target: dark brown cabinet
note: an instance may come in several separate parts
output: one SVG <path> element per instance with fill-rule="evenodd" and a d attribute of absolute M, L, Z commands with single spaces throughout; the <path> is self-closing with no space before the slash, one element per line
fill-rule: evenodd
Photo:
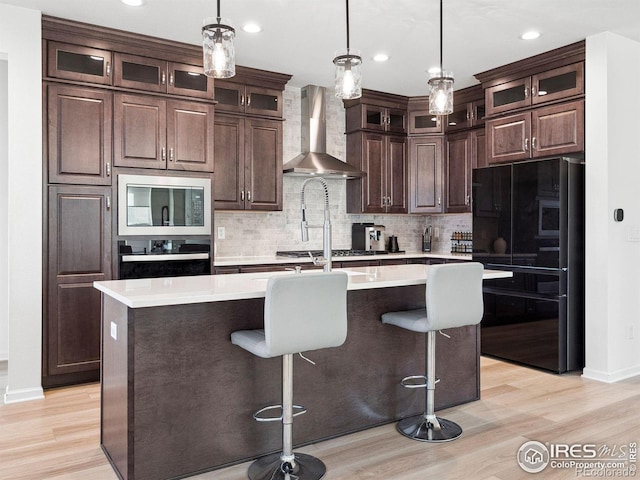
<path fill-rule="evenodd" d="M 446 206 L 444 210 L 448 213 L 462 213 L 471 211 L 471 175 L 473 164 L 472 143 L 470 134 L 466 132 L 461 132 L 457 134 L 451 134 L 447 136 L 447 144 L 444 169 Z"/>
<path fill-rule="evenodd" d="M 537 108 L 531 111 L 487 121 L 486 125 L 487 139 L 487 160 L 489 164 L 507 162 L 569 153 L 580 152 L 584 150 L 584 100 Z"/>
<path fill-rule="evenodd" d="M 81 82 L 85 82 L 110 85 L 112 84 L 112 54 L 110 51 L 83 46 L 53 42 L 49 42 L 47 52 L 47 76 Z"/>
<path fill-rule="evenodd" d="M 584 62 L 580 62 L 561 67 L 492 86 L 485 90 L 486 108 L 487 116 L 491 116 L 520 108 L 563 99 L 584 94 Z"/>
<path fill-rule="evenodd" d="M 204 172 L 212 172 L 214 151 L 213 105 L 195 102 L 171 100 L 141 95 L 115 94 L 114 103 L 114 162 L 116 166 Z"/>
<path fill-rule="evenodd" d="M 47 132 L 48 146 L 47 150 L 49 178 L 49 183 L 67 183 L 101 185 L 111 185 L 111 144 L 112 94 L 106 91 L 72 86 L 52 85 L 47 87 Z"/>
<path fill-rule="evenodd" d="M 202 67 L 193 65 L 171 62 L 159 59 L 138 56 L 121 53 L 115 53 L 114 85 L 120 87 L 143 90 L 151 92 L 164 93 L 210 99 L 213 94 L 213 80 L 205 75 Z"/>
<path fill-rule="evenodd" d="M 80 380 L 97 379 L 99 375 L 100 353 L 101 295 L 93 286 L 93 281 L 111 280 L 111 187 L 60 186 L 49 186 L 48 245 L 46 321 L 45 340 L 44 379 L 45 387 Z"/>
<path fill-rule="evenodd" d="M 484 125 L 485 109 L 485 100 L 480 100 L 458 104 L 454 104 L 453 112 L 447 116 L 446 125 L 446 132 L 452 132 Z M 455 100 L 455 93 L 454 95 L 454 102 Z"/>
<path fill-rule="evenodd" d="M 346 117 L 347 127 L 347 132 L 362 129 L 384 132 L 401 133 L 406 133 L 406 110 L 399 108 L 391 108 L 386 106 L 367 104 L 360 104 L 347 109 Z"/>
<path fill-rule="evenodd" d="M 282 121 L 262 119 L 220 114 L 215 118 L 215 172 L 213 178 L 213 185 L 215 208 L 219 210 L 282 210 Z"/>
<path fill-rule="evenodd" d="M 409 150 L 409 213 L 442 213 L 444 209 L 443 188 L 443 174 L 442 170 L 443 162 L 442 154 L 443 148 L 443 139 L 439 136 L 427 136 L 423 137 L 412 137 L 408 138 Z"/>
<path fill-rule="evenodd" d="M 264 116 L 281 117 L 283 113 L 282 106 L 282 90 L 266 88 L 222 80 L 215 81 L 214 98 L 218 103 L 215 108 L 220 111 L 232 112 Z"/>
<path fill-rule="evenodd" d="M 349 161 L 366 173 L 364 178 L 347 180 L 347 209 L 349 213 L 407 213 L 407 167 L 406 140 L 404 136 L 397 136 L 364 132 L 349 134 L 347 138 L 347 154 Z"/>
<path fill-rule="evenodd" d="M 429 102 L 428 97 L 415 97 L 408 100 L 408 131 L 409 135 L 439 134 L 443 132 L 443 119 L 447 117 L 435 115 L 429 113 Z"/>

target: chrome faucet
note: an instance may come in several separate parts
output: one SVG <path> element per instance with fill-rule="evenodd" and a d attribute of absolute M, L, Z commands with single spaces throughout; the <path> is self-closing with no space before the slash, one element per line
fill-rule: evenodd
<path fill-rule="evenodd" d="M 316 265 L 322 265 L 325 272 L 329 272 L 332 268 L 331 229 L 329 210 L 329 201 L 327 184 L 323 178 L 319 177 L 313 177 L 303 181 L 301 192 L 301 207 L 302 217 L 301 226 L 302 242 L 308 242 L 308 228 L 323 228 L 323 257 L 315 257 L 309 252 L 315 266 Z M 306 185 L 313 180 L 320 181 L 324 189 L 324 221 L 323 225 L 311 225 L 307 224 L 305 211 L 306 207 L 304 198 Z"/>

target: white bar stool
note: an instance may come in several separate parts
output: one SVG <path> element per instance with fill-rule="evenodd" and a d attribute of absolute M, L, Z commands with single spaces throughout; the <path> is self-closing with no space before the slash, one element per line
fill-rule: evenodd
<path fill-rule="evenodd" d="M 435 384 L 439 381 L 435 376 L 435 333 L 441 330 L 479 324 L 483 315 L 483 302 L 482 287 L 483 265 L 476 262 L 467 262 L 429 266 L 426 285 L 426 309 L 384 313 L 382 317 L 382 322 L 412 331 L 425 333 L 425 364 L 426 376 L 421 375 L 407 376 L 400 383 L 407 388 L 426 388 L 426 413 L 402 419 L 397 424 L 397 430 L 403 435 L 413 439 L 428 442 L 443 442 L 453 440 L 462 435 L 462 428 L 456 423 L 436 416 L 434 412 L 434 400 Z M 425 383 L 414 383 L 417 379 Z"/>
<path fill-rule="evenodd" d="M 292 431 L 293 417 L 305 413 L 304 407 L 293 404 L 293 354 L 318 349 L 341 346 L 346 339 L 347 329 L 346 295 L 348 276 L 343 272 L 325 272 L 298 274 L 272 277 L 268 280 L 264 308 L 264 330 L 254 330 L 236 331 L 231 334 L 231 342 L 262 358 L 282 356 L 282 405 L 268 406 L 253 414 L 256 421 L 282 421 L 282 452 L 265 456 L 254 461 L 248 469 L 249 480 L 319 480 L 325 475 L 326 467 L 322 461 L 310 455 L 292 452 Z M 274 409 L 282 409 L 281 417 L 260 417 L 262 413 Z M 294 414 L 293 409 L 299 410 Z"/>

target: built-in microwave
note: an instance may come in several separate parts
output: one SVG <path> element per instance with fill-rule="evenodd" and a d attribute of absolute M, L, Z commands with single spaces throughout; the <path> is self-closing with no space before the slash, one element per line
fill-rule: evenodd
<path fill-rule="evenodd" d="M 211 235 L 211 182 L 209 178 L 118 174 L 118 235 Z"/>

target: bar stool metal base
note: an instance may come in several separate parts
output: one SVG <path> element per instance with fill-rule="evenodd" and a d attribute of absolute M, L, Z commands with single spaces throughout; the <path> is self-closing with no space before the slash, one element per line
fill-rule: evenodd
<path fill-rule="evenodd" d="M 319 459 L 310 455 L 299 453 L 294 453 L 296 464 L 292 472 L 285 472 L 286 469 L 281 458 L 281 453 L 274 453 L 258 459 L 251 464 L 248 471 L 248 478 L 251 480 L 319 480 L 324 477 L 326 470 L 325 464 Z"/>
<path fill-rule="evenodd" d="M 462 434 L 462 428 L 456 423 L 436 416 L 437 421 L 440 425 L 440 429 L 435 429 L 432 422 L 423 414 L 405 418 L 396 424 L 397 430 L 403 435 L 414 440 L 436 443 L 451 441 L 459 438 Z"/>

